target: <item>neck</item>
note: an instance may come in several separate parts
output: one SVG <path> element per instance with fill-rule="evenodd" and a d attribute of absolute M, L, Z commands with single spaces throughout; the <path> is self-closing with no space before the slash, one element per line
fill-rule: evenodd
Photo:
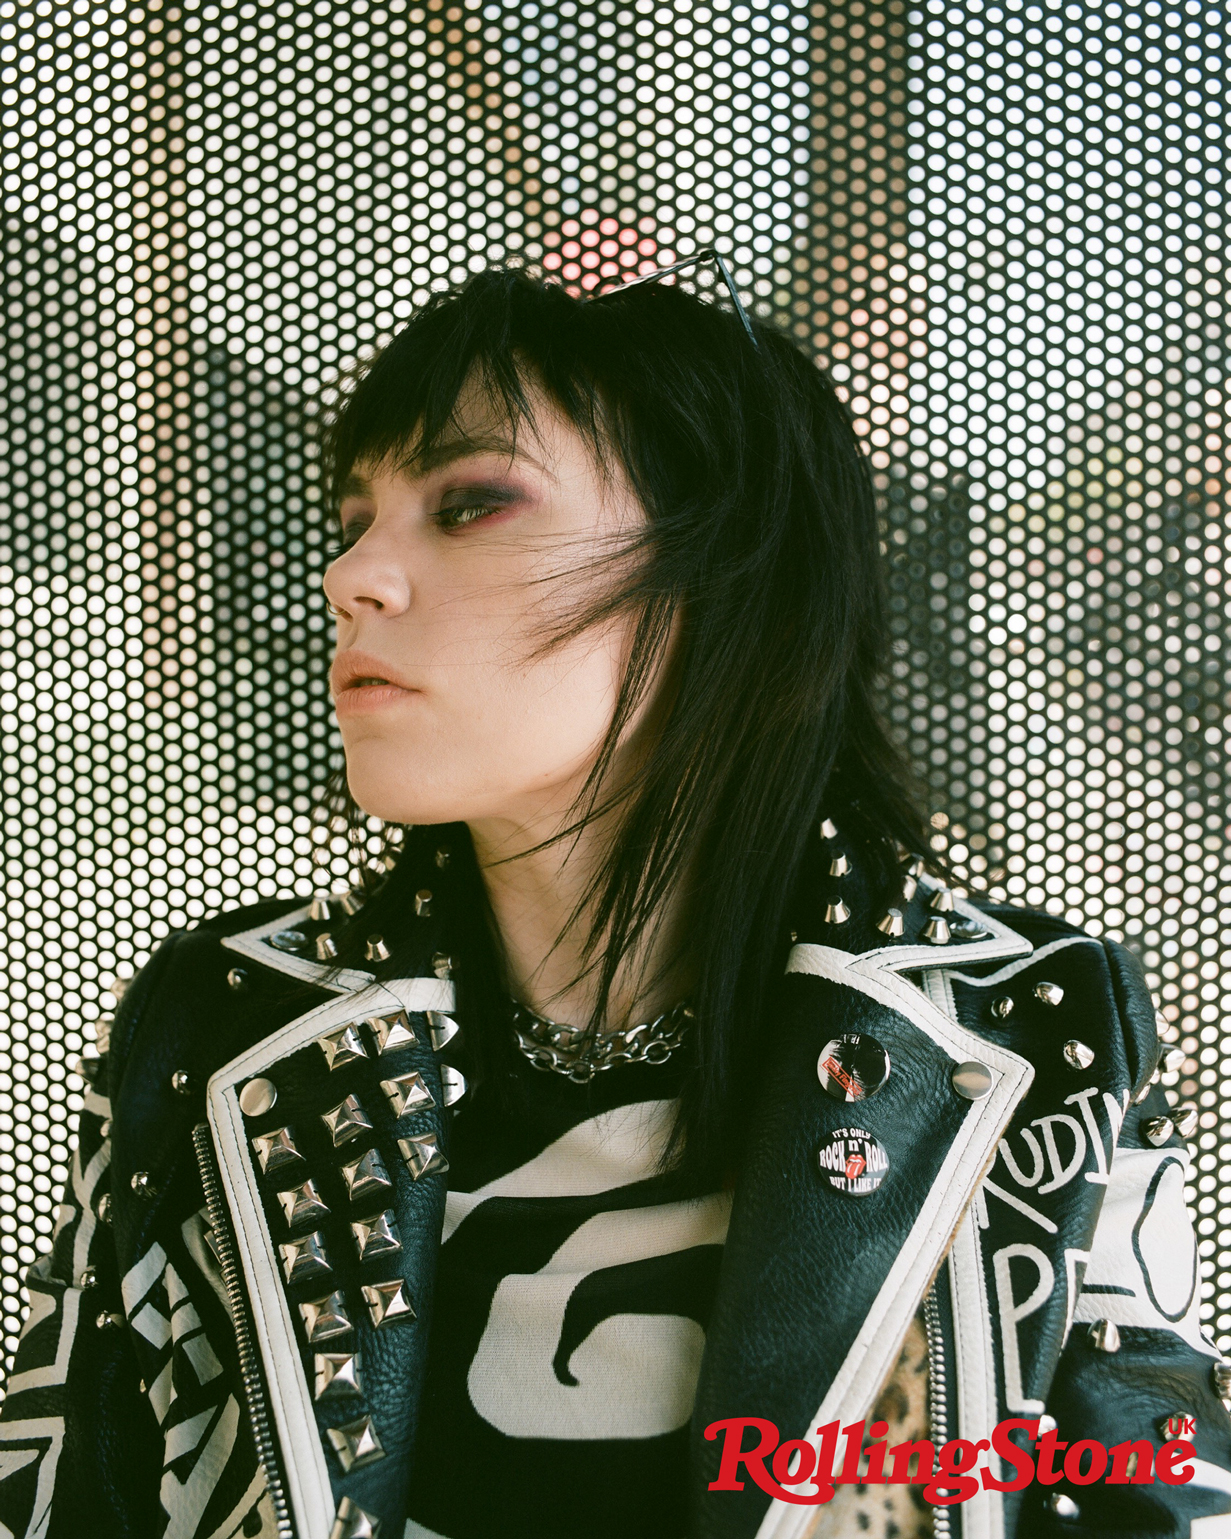
<path fill-rule="evenodd" d="M 515 998 L 538 1013 L 566 1024 L 585 1025 L 593 1018 L 597 1005 L 601 956 L 587 962 L 585 950 L 589 927 L 587 913 L 578 913 L 594 875 L 608 852 L 618 814 L 606 814 L 576 833 L 539 848 L 571 820 L 571 801 L 567 809 L 543 809 L 525 818 L 478 820 L 469 825 L 478 861 L 503 946 L 509 988 Z M 609 997 L 604 1029 L 612 1031 L 655 1017 L 679 1002 L 687 987 L 678 967 L 664 973 L 663 966 L 677 928 L 678 902 L 669 901 L 652 932 L 618 968 Z"/>

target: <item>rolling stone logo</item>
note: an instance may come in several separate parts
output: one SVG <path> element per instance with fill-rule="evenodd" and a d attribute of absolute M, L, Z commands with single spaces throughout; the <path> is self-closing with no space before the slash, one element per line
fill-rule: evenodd
<path fill-rule="evenodd" d="M 866 1130 L 848 1127 L 838 1129 L 822 1137 L 817 1157 L 820 1170 L 834 1189 L 846 1195 L 860 1196 L 875 1192 L 889 1168 L 888 1156 L 881 1143 Z"/>

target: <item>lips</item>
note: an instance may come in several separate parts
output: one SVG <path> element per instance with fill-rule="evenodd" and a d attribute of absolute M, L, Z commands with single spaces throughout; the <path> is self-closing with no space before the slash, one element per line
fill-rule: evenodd
<path fill-rule="evenodd" d="M 350 691 L 385 687 L 413 693 L 413 687 L 380 659 L 373 655 L 355 651 L 345 651 L 336 657 L 331 669 L 331 689 L 336 698 Z"/>

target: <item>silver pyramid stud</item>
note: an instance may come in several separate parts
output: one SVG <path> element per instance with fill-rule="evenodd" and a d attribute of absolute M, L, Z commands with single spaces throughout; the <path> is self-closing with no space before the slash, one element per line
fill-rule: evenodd
<path fill-rule="evenodd" d="M 465 1095 L 467 1088 L 467 1082 L 460 1070 L 446 1064 L 441 1066 L 441 1076 L 444 1105 L 450 1107 L 456 1104 Z"/>
<path fill-rule="evenodd" d="M 317 894 L 312 900 L 309 910 L 309 919 L 314 922 L 323 922 L 331 919 L 331 908 L 327 895 Z"/>
<path fill-rule="evenodd" d="M 338 1068 L 368 1056 L 355 1024 L 351 1023 L 317 1039 L 330 1070 Z"/>
<path fill-rule="evenodd" d="M 316 956 L 319 961 L 326 962 L 336 958 L 338 954 L 337 947 L 329 933 L 323 933 L 316 938 L 315 945 Z"/>
<path fill-rule="evenodd" d="M 316 1280 L 329 1274 L 332 1270 L 326 1251 L 322 1233 L 316 1231 L 300 1239 L 280 1244 L 279 1250 L 287 1283 Z"/>
<path fill-rule="evenodd" d="M 378 1056 L 406 1046 L 416 1045 L 418 1040 L 405 1010 L 399 1010 L 389 1014 L 367 1018 L 367 1023 L 376 1041 Z"/>
<path fill-rule="evenodd" d="M 148 1199 L 154 1198 L 157 1194 L 157 1188 L 151 1175 L 148 1171 L 135 1171 L 130 1179 L 131 1188 L 136 1195 Z"/>
<path fill-rule="evenodd" d="M 932 944 L 941 945 L 950 942 L 950 931 L 948 923 L 943 916 L 937 915 L 927 921 L 922 932 L 922 938 Z"/>
<path fill-rule="evenodd" d="M 191 1078 L 186 1070 L 175 1070 L 170 1077 L 170 1084 L 173 1091 L 178 1094 L 185 1095 L 191 1094 Z"/>
<path fill-rule="evenodd" d="M 368 936 L 365 948 L 365 959 L 373 963 L 389 959 L 390 953 L 381 935 Z"/>
<path fill-rule="evenodd" d="M 908 904 L 912 901 L 916 893 L 918 886 L 917 878 L 908 875 L 903 879 L 902 896 L 902 901 Z"/>
<path fill-rule="evenodd" d="M 1047 1005 L 1055 1007 L 1062 1003 L 1064 996 L 1064 990 L 1060 985 L 1047 981 L 1042 981 L 1035 985 L 1033 992 L 1036 998 Z"/>
<path fill-rule="evenodd" d="M 1094 1050 L 1087 1045 L 1076 1039 L 1069 1039 L 1063 1046 L 1063 1055 L 1067 1065 L 1074 1070 L 1085 1070 L 1094 1062 L 1095 1056 Z"/>
<path fill-rule="evenodd" d="M 126 1324 L 123 1313 L 109 1312 L 102 1312 L 96 1318 L 96 1327 L 101 1330 L 121 1328 Z"/>
<path fill-rule="evenodd" d="M 1184 1049 L 1178 1046 L 1169 1047 L 1163 1054 L 1161 1061 L 1163 1072 L 1168 1073 L 1177 1073 L 1181 1071 L 1187 1059 L 1187 1055 Z"/>
<path fill-rule="evenodd" d="M 842 899 L 836 902 L 828 904 L 825 911 L 825 923 L 833 925 L 843 924 L 850 919 L 850 910 Z"/>
<path fill-rule="evenodd" d="M 387 1210 L 372 1219 L 352 1222 L 351 1227 L 356 1243 L 360 1262 L 370 1261 L 379 1257 L 398 1253 L 402 1249 L 394 1210 Z"/>
<path fill-rule="evenodd" d="M 878 931 L 892 938 L 897 938 L 902 936 L 904 932 L 904 921 L 902 911 L 895 908 L 890 908 L 877 925 Z"/>
<path fill-rule="evenodd" d="M 379 1328 L 386 1327 L 404 1320 L 413 1320 L 416 1316 L 403 1279 L 363 1286 L 363 1292 L 373 1326 Z"/>
<path fill-rule="evenodd" d="M 391 1190 L 392 1184 L 379 1151 L 372 1149 L 356 1161 L 341 1167 L 341 1172 L 346 1182 L 351 1201 L 361 1201 L 373 1195 Z"/>
<path fill-rule="evenodd" d="M 1099 1319 L 1089 1327 L 1089 1339 L 1094 1349 L 1108 1354 L 1119 1352 L 1121 1345 L 1120 1333 L 1117 1325 L 1109 1319 Z"/>
<path fill-rule="evenodd" d="M 1062 1519 L 1072 1520 L 1080 1517 L 1080 1509 L 1076 1501 L 1064 1493 L 1053 1492 L 1046 1499 L 1045 1506 L 1052 1514 Z"/>
<path fill-rule="evenodd" d="M 283 1127 L 264 1134 L 254 1136 L 251 1141 L 263 1174 L 271 1174 L 301 1160 L 302 1156 L 294 1142 L 289 1127 Z"/>
<path fill-rule="evenodd" d="M 380 1520 L 359 1507 L 349 1496 L 343 1496 L 338 1505 L 334 1523 L 330 1530 L 329 1539 L 379 1539 Z"/>
<path fill-rule="evenodd" d="M 447 1171 L 450 1166 L 441 1149 L 438 1134 L 426 1133 L 398 1140 L 398 1147 L 413 1179 L 418 1180 L 428 1174 Z"/>
<path fill-rule="evenodd" d="M 1231 1398 L 1231 1363 L 1221 1361 L 1214 1363 L 1211 1373 L 1212 1384 L 1214 1391 L 1218 1397 L 1224 1400 Z"/>
<path fill-rule="evenodd" d="M 301 1186 L 277 1193 L 278 1200 L 283 1209 L 287 1225 L 291 1229 L 305 1222 L 316 1223 L 331 1210 L 321 1198 L 313 1181 L 309 1180 Z"/>
<path fill-rule="evenodd" d="M 952 891 L 947 887 L 940 887 L 933 894 L 929 902 L 929 908 L 935 913 L 952 913 L 954 909 L 954 897 Z"/>
<path fill-rule="evenodd" d="M 433 955 L 432 962 L 433 973 L 439 980 L 449 980 L 452 975 L 452 959 L 448 954 L 438 952 Z"/>
<path fill-rule="evenodd" d="M 343 1295 L 339 1290 L 319 1299 L 299 1304 L 298 1308 L 304 1323 L 309 1346 L 348 1333 L 352 1328 L 351 1321 L 346 1313 Z"/>
<path fill-rule="evenodd" d="M 453 1018 L 440 1012 L 428 1011 L 427 1018 L 432 1048 L 438 1052 L 442 1050 L 459 1035 L 460 1028 Z"/>
<path fill-rule="evenodd" d="M 421 917 L 430 917 L 433 894 L 429 889 L 422 889 L 415 893 L 414 901 L 415 915 Z"/>
<path fill-rule="evenodd" d="M 826 817 L 821 820 L 819 827 L 820 837 L 826 839 L 834 839 L 837 835 L 837 829 L 832 819 Z"/>
<path fill-rule="evenodd" d="M 994 1000 L 991 1007 L 993 1016 L 999 1019 L 1006 1019 L 1012 1012 L 1014 1008 L 1014 999 L 1010 996 L 1002 996 Z"/>
<path fill-rule="evenodd" d="M 247 972 L 240 968 L 232 968 L 227 971 L 226 980 L 229 988 L 237 992 L 245 991 L 247 984 Z"/>
<path fill-rule="evenodd" d="M 314 1355 L 314 1401 L 341 1399 L 362 1394 L 359 1360 L 356 1353 L 319 1353 Z"/>
<path fill-rule="evenodd" d="M 257 1077 L 246 1082 L 237 1094 L 240 1108 L 246 1117 L 257 1117 L 265 1114 L 276 1104 L 278 1092 L 275 1084 L 267 1078 Z"/>
<path fill-rule="evenodd" d="M 1197 1130 L 1199 1122 L 1199 1111 L 1196 1105 L 1187 1104 L 1177 1108 L 1173 1115 L 1173 1119 L 1176 1131 L 1182 1139 L 1188 1140 L 1192 1138 Z"/>
<path fill-rule="evenodd" d="M 411 1071 L 403 1075 L 382 1081 L 381 1086 L 395 1118 L 411 1112 L 429 1109 L 436 1104 L 419 1071 Z"/>
<path fill-rule="evenodd" d="M 355 1095 L 349 1095 L 338 1105 L 320 1115 L 330 1134 L 335 1148 L 370 1130 L 373 1125 Z"/>
<path fill-rule="evenodd" d="M 1159 1147 L 1168 1142 L 1175 1132 L 1175 1128 L 1172 1119 L 1168 1116 L 1160 1116 L 1146 1120 L 1142 1125 L 1142 1130 L 1148 1142 L 1155 1147 Z"/>
<path fill-rule="evenodd" d="M 97 1275 L 96 1268 L 92 1266 L 87 1266 L 80 1272 L 78 1280 L 78 1287 L 83 1290 L 95 1287 L 97 1284 Z"/>
<path fill-rule="evenodd" d="M 349 1423 L 328 1430 L 328 1438 L 336 1453 L 344 1472 L 348 1473 L 355 1469 L 364 1467 L 384 1457 L 384 1451 L 374 1428 L 371 1416 L 365 1415 Z"/>
<path fill-rule="evenodd" d="M 828 876 L 836 878 L 848 875 L 851 869 L 850 862 L 845 854 L 838 854 L 830 863 Z"/>
<path fill-rule="evenodd" d="M 450 851 L 446 848 L 442 847 L 437 850 L 434 858 L 437 869 L 446 869 L 450 863 L 451 857 Z"/>

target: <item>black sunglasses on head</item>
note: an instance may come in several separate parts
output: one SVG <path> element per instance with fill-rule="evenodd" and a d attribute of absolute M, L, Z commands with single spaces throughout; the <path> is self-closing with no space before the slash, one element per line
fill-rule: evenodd
<path fill-rule="evenodd" d="M 591 298 L 600 299 L 622 292 L 628 288 L 655 281 L 697 266 L 710 260 L 715 263 L 728 291 L 736 312 L 755 348 L 759 345 L 752 329 L 748 315 L 740 299 L 731 273 L 721 255 L 713 248 L 705 248 L 690 258 L 667 267 L 621 282 L 614 278 L 605 278 Z M 619 284 L 606 293 L 600 292 L 606 283 Z"/>

